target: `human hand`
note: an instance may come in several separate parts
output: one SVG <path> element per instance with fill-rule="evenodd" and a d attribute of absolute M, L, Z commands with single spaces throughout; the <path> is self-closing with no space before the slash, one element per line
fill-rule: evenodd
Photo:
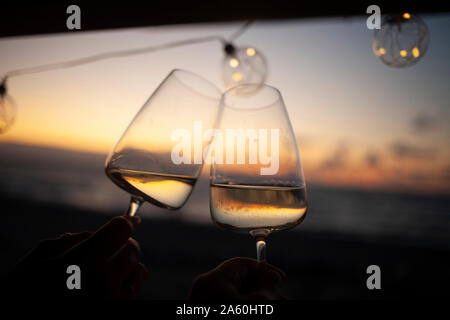
<path fill-rule="evenodd" d="M 280 299 L 284 298 L 277 294 L 277 291 L 285 281 L 286 277 L 285 273 L 281 270 L 265 262 L 259 263 L 253 259 L 238 257 L 227 260 L 214 269 L 197 277 L 194 282 L 187 299 L 198 300 L 221 300 L 225 299 L 238 300 L 266 300 Z"/>
<path fill-rule="evenodd" d="M 21 297 L 31 295 L 38 298 L 51 297 L 64 297 L 69 296 L 99 298 L 132 298 L 140 288 L 148 275 L 147 269 L 141 262 L 141 252 L 138 244 L 135 239 L 130 238 L 131 234 L 141 222 L 140 217 L 129 217 L 121 216 L 111 220 L 95 232 L 69 233 L 64 234 L 58 238 L 41 241 L 32 251 L 23 258 L 8 278 L 10 294 Z M 76 265 L 80 267 L 81 273 L 81 290 L 69 290 L 66 285 L 66 281 L 69 276 L 66 272 L 68 265 Z"/>

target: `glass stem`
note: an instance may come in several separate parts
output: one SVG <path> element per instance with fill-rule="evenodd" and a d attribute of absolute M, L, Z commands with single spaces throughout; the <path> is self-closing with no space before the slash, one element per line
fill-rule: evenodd
<path fill-rule="evenodd" d="M 266 261 L 266 242 L 265 240 L 267 236 L 271 233 L 271 230 L 264 228 L 260 228 L 262 229 L 255 229 L 250 231 L 250 235 L 252 235 L 256 241 L 257 257 L 257 262 L 259 263 L 265 261 Z"/>
<path fill-rule="evenodd" d="M 142 203 L 142 200 L 136 197 L 132 196 L 130 200 L 130 203 L 127 211 L 126 216 L 134 216 Z"/>
<path fill-rule="evenodd" d="M 265 261 L 266 261 L 266 243 L 264 238 L 257 238 L 256 241 L 257 259 L 258 264 L 259 263 Z"/>

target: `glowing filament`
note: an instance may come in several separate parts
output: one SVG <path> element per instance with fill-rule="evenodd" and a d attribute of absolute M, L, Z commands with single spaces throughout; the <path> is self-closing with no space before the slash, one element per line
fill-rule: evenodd
<path fill-rule="evenodd" d="M 418 58 L 420 54 L 419 48 L 415 47 L 414 49 L 413 47 L 412 54 L 414 58 Z"/>
<path fill-rule="evenodd" d="M 247 48 L 246 50 L 246 54 L 249 56 L 254 56 L 256 52 L 254 48 Z"/>
<path fill-rule="evenodd" d="M 400 50 L 400 56 L 402 57 L 406 57 L 407 55 L 407 51 L 405 50 Z"/>
<path fill-rule="evenodd" d="M 229 63 L 230 67 L 235 68 L 239 65 L 239 60 L 235 58 L 233 58 L 229 60 Z"/>
<path fill-rule="evenodd" d="M 406 13 L 403 14 L 403 18 L 406 19 L 410 19 L 411 17 L 411 15 L 410 14 L 406 12 Z"/>
<path fill-rule="evenodd" d="M 386 54 L 386 49 L 382 47 L 382 48 L 379 49 L 379 54 L 382 55 Z"/>
<path fill-rule="evenodd" d="M 238 82 L 242 79 L 242 74 L 240 72 L 236 72 L 232 74 L 232 77 L 233 81 Z"/>

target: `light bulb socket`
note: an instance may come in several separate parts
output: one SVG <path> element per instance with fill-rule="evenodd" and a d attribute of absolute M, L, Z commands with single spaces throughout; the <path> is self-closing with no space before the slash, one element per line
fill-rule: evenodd
<path fill-rule="evenodd" d="M 0 96 L 1 98 L 5 97 L 7 91 L 6 84 L 6 79 L 7 78 L 3 79 L 0 85 Z"/>
<path fill-rule="evenodd" d="M 224 47 L 224 50 L 227 55 L 234 55 L 236 51 L 236 50 L 235 46 L 230 43 L 226 43 Z"/>

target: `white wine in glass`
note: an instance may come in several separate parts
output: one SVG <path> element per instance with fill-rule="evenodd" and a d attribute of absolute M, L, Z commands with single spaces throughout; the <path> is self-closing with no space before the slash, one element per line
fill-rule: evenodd
<path fill-rule="evenodd" d="M 159 86 L 139 111 L 106 160 L 105 171 L 108 177 L 117 185 L 131 195 L 131 200 L 127 215 L 134 216 L 143 200 L 164 208 L 176 210 L 182 207 L 191 193 L 202 168 L 202 162 L 194 161 L 194 155 L 182 155 L 190 161 L 179 163 L 173 161 L 173 149 L 177 142 L 173 135 L 176 130 L 182 130 L 190 137 L 195 135 L 195 123 L 200 122 L 204 128 L 214 128 L 219 114 L 221 92 L 210 82 L 190 72 L 176 69 L 172 71 Z M 201 141 L 200 149 L 206 149 L 211 141 Z"/>
<path fill-rule="evenodd" d="M 288 115 L 280 91 L 267 85 L 245 84 L 230 89 L 223 94 L 221 101 L 222 111 L 218 128 L 221 137 L 212 150 L 212 162 L 210 180 L 210 209 L 213 222 L 220 227 L 232 231 L 249 233 L 257 240 L 257 261 L 263 261 L 266 257 L 266 237 L 273 232 L 294 227 L 302 222 L 307 212 L 307 200 L 306 187 L 296 141 Z M 227 136 L 231 131 L 235 134 L 231 139 Z"/>
<path fill-rule="evenodd" d="M 305 187 L 262 186 L 256 186 L 240 185 L 236 186 L 224 184 L 211 184 L 211 209 L 214 222 L 224 228 L 239 232 L 250 232 L 261 227 L 271 231 L 284 229 L 292 227 L 301 222 L 307 210 Z"/>
<path fill-rule="evenodd" d="M 108 169 L 107 174 L 114 182 L 127 192 L 156 205 L 162 207 L 169 209 L 177 209 L 183 206 L 191 192 L 197 179 L 196 177 L 188 176 L 172 175 L 124 169 Z"/>

